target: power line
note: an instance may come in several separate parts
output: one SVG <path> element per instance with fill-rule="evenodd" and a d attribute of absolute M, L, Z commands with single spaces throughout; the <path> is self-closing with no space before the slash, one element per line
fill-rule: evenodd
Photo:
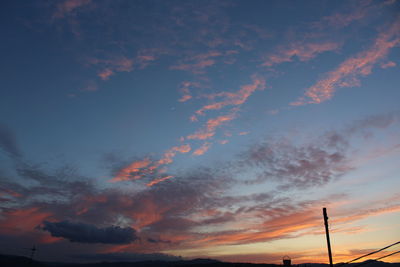
<path fill-rule="evenodd" d="M 353 267 L 357 267 L 363 265 L 368 264 L 381 259 L 394 255 L 398 253 L 400 253 L 400 249 L 399 251 L 394 252 L 383 256 L 372 260 L 361 263 L 353 266 Z"/>
<path fill-rule="evenodd" d="M 400 244 L 400 241 L 396 242 L 392 244 L 380 249 L 366 254 L 362 256 L 356 258 L 350 261 L 337 265 L 336 267 L 342 266 L 350 263 L 365 257 L 379 252 L 391 247 L 395 245 Z"/>

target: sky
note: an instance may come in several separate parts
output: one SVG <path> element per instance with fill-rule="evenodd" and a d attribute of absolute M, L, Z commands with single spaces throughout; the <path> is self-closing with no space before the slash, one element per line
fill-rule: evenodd
<path fill-rule="evenodd" d="M 187 259 L 203 257 L 235 262 L 280 263 L 283 255 L 289 255 L 295 264 L 309 262 L 328 262 L 322 208 L 327 207 L 334 262 L 343 262 L 398 241 L 400 236 L 400 75 L 400 0 L 369 1 L 283 0 L 174 1 L 150 0 L 79 0 L 35 1 L 1 1 L 0 85 L 0 253 L 30 255 L 26 249 L 35 245 L 38 249 L 35 258 L 39 260 L 81 262 L 101 260 Z M 384 260 L 400 263 L 399 253 Z M 398 245 L 370 258 L 399 250 Z"/>

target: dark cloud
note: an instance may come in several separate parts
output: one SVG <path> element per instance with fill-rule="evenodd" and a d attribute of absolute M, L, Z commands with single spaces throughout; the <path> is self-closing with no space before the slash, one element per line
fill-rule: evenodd
<path fill-rule="evenodd" d="M 347 151 L 344 147 L 345 142 L 343 136 L 337 133 L 330 133 L 314 140 L 310 143 L 298 145 L 292 140 L 283 139 L 270 141 L 255 145 L 247 152 L 243 154 L 244 158 L 240 165 L 246 169 L 250 167 L 258 170 L 258 174 L 256 178 L 247 180 L 246 183 L 259 183 L 267 181 L 274 181 L 280 184 L 279 188 L 286 189 L 293 187 L 302 189 L 315 186 L 321 186 L 342 175 L 351 170 L 348 161 Z"/>
<path fill-rule="evenodd" d="M 122 228 L 118 226 L 112 226 L 104 228 L 99 228 L 93 225 L 81 223 L 75 223 L 67 221 L 54 222 L 44 221 L 41 229 L 49 232 L 54 237 L 61 237 L 67 239 L 72 242 L 87 243 L 119 244 L 127 244 L 132 242 L 138 239 L 136 232 L 133 228 L 130 227 Z"/>
<path fill-rule="evenodd" d="M 348 133 L 356 133 L 362 131 L 374 129 L 383 129 L 389 127 L 394 124 L 400 122 L 400 111 L 394 111 L 388 113 L 372 115 L 363 118 L 354 122 L 350 125 L 346 129 Z"/>
<path fill-rule="evenodd" d="M 0 124 L 0 148 L 13 157 L 20 157 L 21 153 L 19 148 L 17 144 L 15 135 L 9 128 L 2 124 Z"/>
<path fill-rule="evenodd" d="M 83 254 L 71 255 L 72 258 L 74 258 L 86 261 L 120 261 L 118 262 L 127 261 L 131 262 L 150 261 L 179 261 L 183 258 L 175 256 L 166 254 L 158 253 L 143 254 L 139 253 L 128 253 L 119 253 L 87 254 Z"/>

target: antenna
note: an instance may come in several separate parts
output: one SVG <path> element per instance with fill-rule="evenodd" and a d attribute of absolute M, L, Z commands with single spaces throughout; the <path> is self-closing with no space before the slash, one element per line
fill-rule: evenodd
<path fill-rule="evenodd" d="M 32 248 L 25 248 L 23 249 L 29 250 L 31 251 L 30 256 L 30 260 L 33 261 L 34 255 L 37 250 L 36 246 L 34 245 L 33 244 Z"/>

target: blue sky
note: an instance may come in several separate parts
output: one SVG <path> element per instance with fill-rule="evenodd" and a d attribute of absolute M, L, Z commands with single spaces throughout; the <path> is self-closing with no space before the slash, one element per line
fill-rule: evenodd
<path fill-rule="evenodd" d="M 25 240 L 39 245 L 54 257 L 42 255 L 43 259 L 83 260 L 125 257 L 133 259 L 162 252 L 164 256 L 209 257 L 232 261 L 279 262 L 282 255 L 291 254 L 297 262 L 326 262 L 320 218 L 322 205 L 332 212 L 333 229 L 337 236 L 336 261 L 342 261 L 360 255 L 360 244 L 365 244 L 364 249 L 375 249 L 390 242 L 399 221 L 400 197 L 398 193 L 399 131 L 400 122 L 398 76 L 400 33 L 399 1 L 147 1 L 61 0 L 57 1 L 5 1 L 1 9 L 1 41 L 0 120 L 0 193 L 2 237 L 13 244 L 7 253 L 15 253 Z M 89 228 L 100 235 L 103 230 L 116 234 L 111 236 L 87 236 L 79 240 L 64 233 L 74 229 L 76 235 Z M 122 231 L 130 232 L 131 239 L 116 240 Z"/>

